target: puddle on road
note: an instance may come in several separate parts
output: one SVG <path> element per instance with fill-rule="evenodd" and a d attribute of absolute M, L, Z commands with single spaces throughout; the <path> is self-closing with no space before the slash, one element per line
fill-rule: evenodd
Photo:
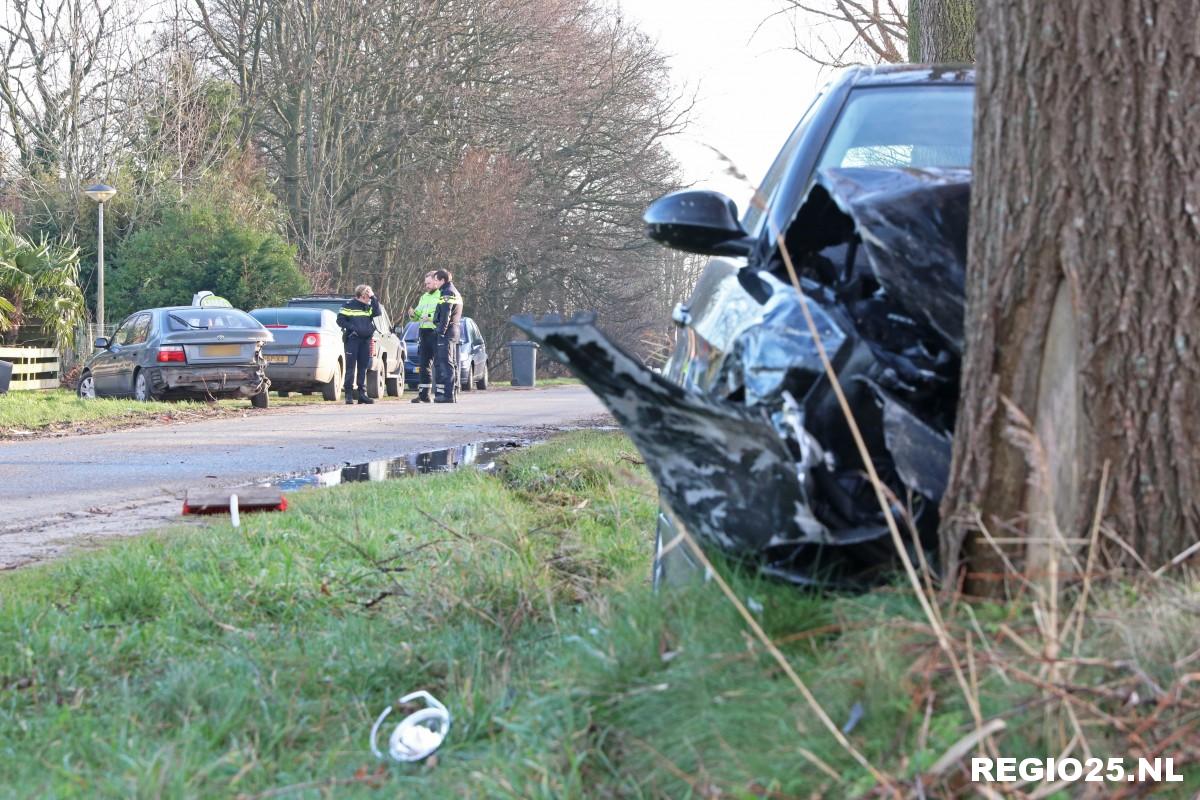
<path fill-rule="evenodd" d="M 469 466 L 488 472 L 493 471 L 497 465 L 496 459 L 499 455 L 529 446 L 531 441 L 499 440 L 474 443 L 408 454 L 389 459 L 383 459 L 325 469 L 299 476 L 287 477 L 257 485 L 277 488 L 283 491 L 293 491 L 306 488 L 335 486 L 346 483 L 390 480 L 415 475 L 451 471 Z"/>

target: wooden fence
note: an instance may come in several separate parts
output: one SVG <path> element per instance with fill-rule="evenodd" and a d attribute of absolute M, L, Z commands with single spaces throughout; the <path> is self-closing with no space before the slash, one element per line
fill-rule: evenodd
<path fill-rule="evenodd" d="M 0 360 L 11 362 L 13 366 L 12 380 L 8 389 L 15 390 L 55 389 L 59 387 L 61 364 L 58 350 L 50 348 L 8 347 L 0 347 Z"/>

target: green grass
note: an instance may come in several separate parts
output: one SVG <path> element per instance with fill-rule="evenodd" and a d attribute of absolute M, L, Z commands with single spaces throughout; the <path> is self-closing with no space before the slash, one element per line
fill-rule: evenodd
<path fill-rule="evenodd" d="M 68 390 L 59 390 L 10 392 L 0 396 L 0 433 L 9 430 L 22 430 L 31 431 L 57 424 L 94 422 L 100 420 L 126 420 L 141 417 L 151 417 L 165 413 L 164 406 L 120 399 L 83 400 Z M 197 408 L 203 404 L 185 404 Z"/>
<path fill-rule="evenodd" d="M 578 378 L 572 377 L 556 377 L 554 378 L 537 378 L 535 387 L 523 387 L 513 386 L 510 379 L 494 382 L 491 386 L 501 389 L 516 389 L 527 390 L 533 388 L 540 388 L 560 386 L 567 386 L 582 385 L 582 383 Z"/>
<path fill-rule="evenodd" d="M 0 797 L 250 797 L 287 788 L 288 797 L 665 797 L 851 797 L 871 787 L 870 778 L 842 752 L 711 584 L 698 583 L 655 595 L 647 584 L 655 502 L 654 489 L 624 436 L 580 431 L 510 456 L 498 476 L 471 471 L 297 493 L 287 514 L 248 516 L 240 532 L 223 523 L 168 531 L 0 578 Z M 912 599 L 902 590 L 883 590 L 859 597 L 825 597 L 724 569 L 738 595 L 761 603 L 760 619 L 840 726 L 858 702 L 866 712 L 850 737 L 876 765 L 903 779 L 925 768 L 970 729 L 970 719 Z M 1121 613 L 1099 626 L 1085 653 L 1136 659 L 1156 680 L 1168 685 L 1172 660 L 1200 646 L 1194 617 L 1131 638 L 1121 619 L 1141 630 L 1165 608 L 1200 597 L 1194 585 L 1174 599 L 1126 592 L 1110 601 Z M 424 688 L 447 704 L 455 721 L 434 765 L 379 764 L 371 757 L 366 737 L 377 714 L 402 694 Z M 1005 755 L 1046 754 L 1039 709 L 1037 692 L 988 670 L 980 646 L 976 654 L 986 716 L 1017 711 L 1002 741 Z M 971 612 L 989 638 L 1005 623 L 1028 635 L 1025 610 L 983 605 Z M 803 747 L 840 774 L 836 782 L 800 756 Z M 1098 755 L 1119 736 L 1098 730 L 1092 739 Z M 956 632 L 970 620 L 962 609 L 948 616 Z"/>
<path fill-rule="evenodd" d="M 0 435 L 15 431 L 37 431 L 56 426 L 110 422 L 124 425 L 142 420 L 149 420 L 169 414 L 184 414 L 204 412 L 212 409 L 233 410 L 250 408 L 249 400 L 221 400 L 214 404 L 194 401 L 180 401 L 144 403 L 128 399 L 104 398 L 84 401 L 71 390 L 59 389 L 55 390 L 10 392 L 0 396 Z M 306 397 L 293 393 L 287 398 L 280 398 L 274 391 L 269 399 L 272 407 L 310 404 L 323 402 L 319 393 Z"/>

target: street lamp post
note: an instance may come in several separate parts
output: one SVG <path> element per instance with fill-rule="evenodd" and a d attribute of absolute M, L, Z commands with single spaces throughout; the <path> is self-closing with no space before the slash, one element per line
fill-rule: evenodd
<path fill-rule="evenodd" d="M 97 322 L 99 330 L 99 335 L 103 335 L 105 326 L 105 298 L 104 275 L 104 203 L 116 194 L 116 189 L 103 183 L 99 183 L 86 188 L 83 192 L 98 204 L 98 249 L 97 296 Z"/>

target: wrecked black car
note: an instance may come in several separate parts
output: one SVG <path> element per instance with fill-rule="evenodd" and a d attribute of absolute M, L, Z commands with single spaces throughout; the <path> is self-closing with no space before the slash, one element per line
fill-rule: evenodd
<path fill-rule="evenodd" d="M 896 563 L 892 539 L 803 313 L 806 306 L 898 515 L 907 517 L 923 550 L 935 552 L 939 502 L 946 487 L 962 350 L 963 295 L 969 198 L 973 72 L 966 68 L 907 67 L 854 68 L 821 92 L 779 154 L 748 212 L 739 219 L 735 203 L 715 192 L 683 191 L 659 199 L 645 213 L 649 237 L 678 250 L 713 255 L 688 302 L 675 308 L 676 348 L 661 376 L 609 341 L 589 317 L 514 321 L 567 365 L 603 399 L 645 457 L 669 514 L 660 515 L 654 579 L 669 580 L 691 562 L 687 548 L 662 549 L 675 538 L 672 515 L 705 543 L 758 565 L 764 573 L 799 583 L 859 587 L 880 580 Z M 794 281 L 779 246 L 781 237 L 795 269 Z"/>

